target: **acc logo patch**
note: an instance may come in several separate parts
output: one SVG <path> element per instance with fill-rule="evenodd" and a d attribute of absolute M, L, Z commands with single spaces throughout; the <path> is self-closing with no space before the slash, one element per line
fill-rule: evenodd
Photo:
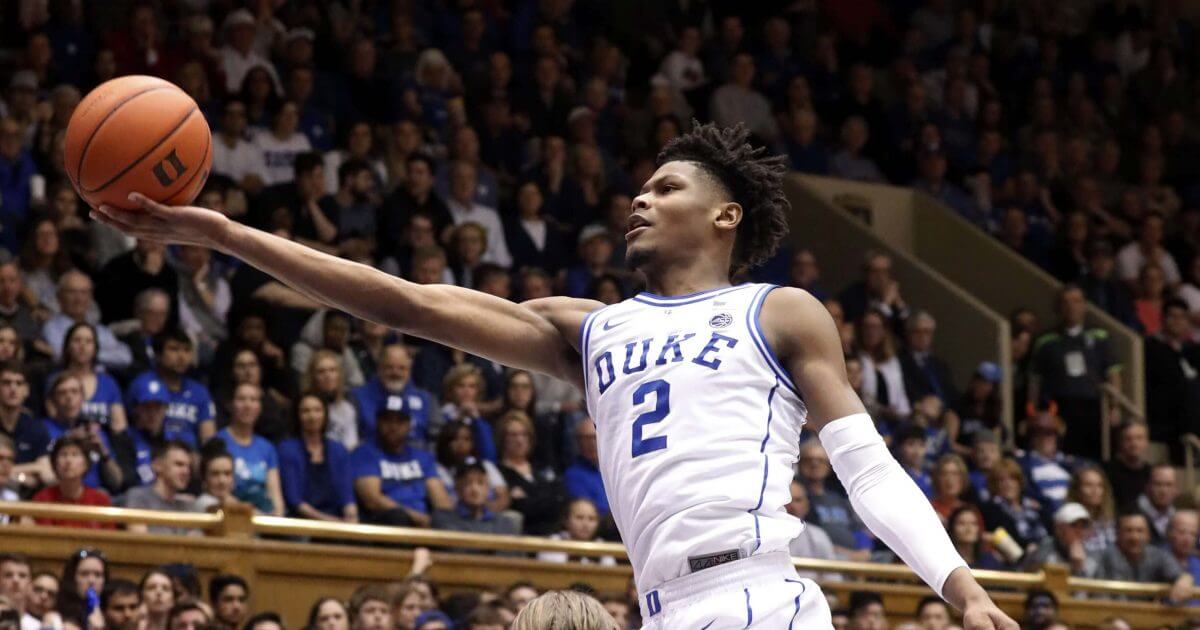
<path fill-rule="evenodd" d="M 716 329 L 728 327 L 732 322 L 732 315 L 727 312 L 722 312 L 711 317 L 709 323 L 710 327 Z"/>

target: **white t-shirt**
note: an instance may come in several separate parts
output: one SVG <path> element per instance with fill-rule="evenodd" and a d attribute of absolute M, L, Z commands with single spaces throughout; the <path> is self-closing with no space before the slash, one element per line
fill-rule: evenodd
<path fill-rule="evenodd" d="M 244 78 L 254 66 L 263 66 L 270 75 L 277 95 L 283 93 L 281 82 L 273 64 L 266 58 L 252 50 L 249 55 L 243 56 L 229 45 L 221 48 L 219 52 L 226 79 L 226 90 L 233 95 L 239 92 Z"/>
<path fill-rule="evenodd" d="M 213 162 L 212 171 L 217 174 L 225 175 L 240 183 L 246 175 L 254 174 L 265 179 L 266 175 L 266 168 L 261 150 L 251 143 L 242 139 L 237 139 L 233 147 L 228 146 L 222 136 L 218 135 L 213 138 Z"/>
<path fill-rule="evenodd" d="M 1119 250 L 1116 257 L 1116 266 L 1119 277 L 1126 281 L 1136 281 L 1142 269 L 1148 263 L 1140 245 L 1136 241 L 1126 245 Z M 1166 282 L 1170 285 L 1179 283 L 1181 279 L 1178 267 L 1172 256 L 1165 249 L 1159 248 L 1157 262 L 1163 269 Z"/>
<path fill-rule="evenodd" d="M 524 230 L 533 242 L 536 248 L 540 251 L 545 249 L 546 243 L 546 237 L 547 231 L 545 222 L 541 220 L 529 221 L 525 220 L 521 220 L 521 224 Z"/>
<path fill-rule="evenodd" d="M 470 207 L 466 207 L 451 199 L 446 201 L 450 212 L 456 226 L 468 222 L 474 222 L 480 224 L 487 232 L 487 246 L 481 261 L 492 263 L 507 268 L 511 266 L 512 262 L 511 256 L 504 236 L 503 227 L 499 216 L 495 209 L 475 203 Z"/>
<path fill-rule="evenodd" d="M 273 185 L 293 181 L 294 177 L 293 163 L 297 155 L 311 151 L 311 145 L 307 137 L 303 133 L 297 132 L 285 140 L 278 139 L 273 133 L 265 132 L 256 135 L 254 139 L 254 145 L 260 152 L 264 166 L 263 177 L 265 185 Z"/>

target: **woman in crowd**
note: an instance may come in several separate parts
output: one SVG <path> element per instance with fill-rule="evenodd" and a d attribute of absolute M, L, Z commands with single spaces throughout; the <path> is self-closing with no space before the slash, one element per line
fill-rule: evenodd
<path fill-rule="evenodd" d="M 117 381 L 100 367 L 97 361 L 98 346 L 95 329 L 89 323 L 76 323 L 69 329 L 64 337 L 61 352 L 61 372 L 74 376 L 82 385 L 84 397 L 82 412 L 84 416 L 98 421 L 115 433 L 123 432 L 127 425 L 127 417 L 122 400 L 121 389 Z M 47 382 L 54 380 L 52 375 Z"/>
<path fill-rule="evenodd" d="M 932 478 L 933 494 L 931 502 L 935 510 L 944 522 L 948 522 L 949 515 L 963 506 L 975 507 L 963 497 L 970 487 L 967 466 L 963 459 L 955 454 L 945 454 L 938 459 L 934 467 Z"/>
<path fill-rule="evenodd" d="M 469 427 L 480 458 L 492 462 L 496 461 L 497 454 L 491 424 L 484 419 L 482 411 L 484 383 L 482 374 L 477 366 L 463 362 L 449 369 L 443 378 L 442 385 L 442 414 L 447 421 L 456 420 L 463 422 Z"/>
<path fill-rule="evenodd" d="M 619 277 L 611 273 L 605 273 L 593 279 L 586 293 L 586 298 L 595 300 L 607 305 L 615 304 L 625 299 L 625 290 Z"/>
<path fill-rule="evenodd" d="M 283 494 L 290 514 L 297 517 L 336 522 L 358 522 L 358 512 L 353 491 L 349 454 L 340 443 L 327 437 L 328 414 L 326 404 L 313 392 L 301 395 L 296 403 L 294 437 L 280 443 L 278 451 Z"/>
<path fill-rule="evenodd" d="M 1092 526 L 1089 534 L 1083 541 L 1085 550 L 1090 554 L 1099 554 L 1116 543 L 1116 516 L 1112 491 L 1107 477 L 1099 466 L 1089 463 L 1076 468 L 1072 476 L 1068 491 L 1067 501 L 1080 503 L 1088 511 L 1092 518 Z"/>
<path fill-rule="evenodd" d="M 338 170 L 342 164 L 353 159 L 362 160 L 370 165 L 372 174 L 376 180 L 377 190 L 384 190 L 388 178 L 385 163 L 376 155 L 374 135 L 370 123 L 365 121 L 360 121 L 349 124 L 342 142 L 344 148 L 325 152 L 325 170 L 326 190 L 332 193 L 339 189 Z"/>
<path fill-rule="evenodd" d="M 102 592 L 109 576 L 107 560 L 99 549 L 85 548 L 77 551 L 69 557 L 65 563 L 60 584 L 56 608 L 62 619 L 65 627 L 71 630 L 77 630 L 88 627 L 103 628 L 103 617 L 99 607 L 87 618 L 87 604 L 89 590 L 98 598 Z"/>
<path fill-rule="evenodd" d="M 1136 316 L 1144 334 L 1148 336 L 1158 334 L 1162 327 L 1162 306 L 1167 294 L 1167 287 L 1165 274 L 1163 268 L 1155 263 L 1150 263 L 1143 266 L 1138 276 L 1137 289 L 1137 298 L 1134 303 Z"/>
<path fill-rule="evenodd" d="M 100 507 L 111 507 L 111 501 L 108 494 L 97 488 L 86 485 L 84 479 L 91 465 L 89 457 L 90 445 L 85 439 L 74 434 L 66 434 L 55 440 L 50 455 L 51 464 L 58 482 L 39 491 L 31 498 L 35 502 Z M 38 518 L 34 521 L 40 525 L 47 525 L 99 529 L 115 529 L 115 523 L 48 518 Z"/>
<path fill-rule="evenodd" d="M 294 393 L 295 389 L 285 362 L 285 353 L 280 347 L 271 341 L 267 334 L 267 317 L 266 312 L 255 308 L 246 308 L 230 316 L 230 338 L 219 345 L 214 358 L 213 372 L 209 378 L 218 390 L 230 380 L 234 354 L 243 349 L 253 350 L 259 359 L 262 374 L 261 380 L 268 388 L 276 390 L 289 397 Z"/>
<path fill-rule="evenodd" d="M 504 477 L 493 462 L 483 458 L 478 450 L 472 427 L 463 421 L 453 421 L 442 427 L 438 435 L 436 446 L 437 470 L 450 495 L 457 501 L 454 491 L 454 470 L 470 457 L 480 460 L 487 474 L 489 489 L 488 509 L 497 513 L 507 509 L 511 502 L 508 488 Z M 487 423 L 484 419 L 478 423 Z"/>
<path fill-rule="evenodd" d="M 1060 229 L 1058 242 L 1050 250 L 1048 271 L 1063 282 L 1074 282 L 1088 269 L 1088 261 L 1086 247 L 1092 239 L 1092 231 L 1087 213 L 1081 211 L 1068 213 Z"/>
<path fill-rule="evenodd" d="M 506 240 L 513 259 L 512 269 L 523 269 L 527 267 L 535 267 L 555 273 L 565 264 L 567 253 L 564 246 L 566 240 L 555 225 L 544 216 L 544 196 L 537 182 L 532 180 L 527 180 L 518 185 L 515 197 L 516 212 L 505 213 L 505 221 L 504 225 Z"/>
<path fill-rule="evenodd" d="M 139 590 L 143 606 L 145 610 L 144 624 L 139 630 L 167 630 L 167 619 L 170 611 L 176 601 L 173 579 L 164 570 L 155 568 L 144 574 L 139 584 Z"/>
<path fill-rule="evenodd" d="M 262 361 L 256 352 L 249 349 L 242 349 L 235 352 L 226 373 L 230 376 L 218 388 L 215 394 L 220 408 L 221 416 L 225 423 L 231 422 L 236 391 L 240 385 L 251 385 L 260 389 L 263 393 L 261 404 L 261 414 L 254 431 L 273 443 L 277 443 L 291 434 L 291 423 L 288 417 L 288 400 L 279 390 L 264 386 Z"/>
<path fill-rule="evenodd" d="M 983 362 L 977 368 L 955 409 L 960 420 L 960 427 L 957 440 L 952 446 L 956 452 L 962 455 L 970 455 L 975 433 L 981 431 L 991 431 L 996 434 L 997 439 L 1003 441 L 1006 437 L 1006 429 L 1001 419 L 1001 406 L 998 386 L 1001 373 L 999 366 L 990 362 Z"/>
<path fill-rule="evenodd" d="M 235 388 L 229 425 L 215 436 L 224 442 L 227 450 L 235 461 L 235 480 L 234 493 L 237 498 L 254 506 L 257 511 L 268 515 L 283 516 L 284 507 L 276 448 L 268 441 L 254 433 L 262 410 L 262 391 L 257 385 L 241 384 Z"/>
<path fill-rule="evenodd" d="M 315 602 L 310 610 L 304 630 L 350 630 L 349 612 L 342 601 L 333 597 L 322 597 Z"/>
<path fill-rule="evenodd" d="M 970 505 L 963 505 L 950 512 L 946 520 L 948 534 L 957 551 L 972 569 L 1002 570 L 1004 566 L 1002 561 L 994 554 L 990 550 L 984 539 L 982 520 L 976 508 Z"/>
<path fill-rule="evenodd" d="M 416 621 L 422 612 L 421 604 L 422 596 L 410 583 L 398 583 L 388 588 L 392 595 L 392 615 L 396 630 L 414 630 Z"/>
<path fill-rule="evenodd" d="M 348 389 L 343 373 L 341 357 L 330 350 L 320 349 L 315 352 L 301 381 L 302 388 L 320 398 L 327 408 L 327 423 L 326 436 L 339 444 L 348 452 L 354 450 L 359 444 L 358 414 L 356 406 L 348 397 Z"/>
<path fill-rule="evenodd" d="M 602 540 L 597 537 L 599 525 L 599 515 L 595 506 L 589 499 L 577 498 L 568 503 L 562 517 L 562 530 L 550 536 L 551 540 L 567 540 L 581 542 L 598 542 Z M 571 557 L 565 552 L 556 552 L 545 551 L 537 553 L 537 560 L 562 563 L 572 561 L 588 564 L 597 563 L 603 566 L 615 566 L 616 562 L 612 556 L 588 557 Z"/>
<path fill-rule="evenodd" d="M 200 468 L 202 488 L 203 492 L 197 499 L 197 509 L 205 510 L 215 506 L 222 507 L 236 505 L 241 503 L 234 494 L 234 458 L 226 451 L 224 441 L 210 441 L 203 449 Z"/>
<path fill-rule="evenodd" d="M 1032 499 L 1024 495 L 1023 491 L 1025 478 L 1020 465 L 1012 458 L 1005 458 L 996 464 L 988 475 L 988 489 L 992 499 L 981 506 L 986 528 L 990 532 L 1002 527 L 1024 550 L 1030 550 L 1049 534 L 1041 520 L 1040 506 Z"/>
<path fill-rule="evenodd" d="M 863 392 L 872 397 L 893 414 L 900 417 L 906 417 L 912 409 L 904 387 L 903 374 L 895 349 L 894 341 L 888 327 L 888 320 L 880 311 L 868 310 L 860 319 L 857 336 L 859 344 L 857 353 L 863 365 Z"/>
<path fill-rule="evenodd" d="M 500 456 L 500 471 L 508 487 L 513 509 L 523 514 L 524 533 L 531 535 L 549 535 L 556 530 L 565 495 L 563 487 L 552 466 L 538 467 L 530 460 L 537 443 L 535 426 L 526 413 L 514 409 L 504 413 L 495 423 Z M 523 375 L 528 379 L 528 373 L 516 372 Z"/>
<path fill-rule="evenodd" d="M 264 66 L 255 66 L 247 71 L 243 79 L 238 97 L 245 105 L 247 123 L 252 132 L 258 131 L 265 132 L 269 129 L 273 113 L 277 111 L 280 105 L 280 100 L 270 73 Z"/>
<path fill-rule="evenodd" d="M 509 370 L 506 375 L 501 407 L 494 424 L 498 443 L 500 420 L 510 412 L 521 412 L 534 424 L 534 434 L 540 438 L 532 447 L 533 451 L 528 456 L 540 465 L 550 466 L 558 469 L 565 468 L 568 461 L 561 447 L 565 443 L 564 427 L 561 414 L 549 412 L 543 413 L 538 411 L 539 393 L 532 374 L 524 370 Z"/>
<path fill-rule="evenodd" d="M 42 308 L 57 313 L 60 309 L 57 296 L 57 284 L 60 276 L 75 266 L 66 249 L 62 247 L 59 231 L 52 218 L 41 218 L 32 222 L 28 229 L 28 235 L 21 247 L 19 265 L 24 286 L 33 302 Z M 99 317 L 99 306 L 94 306 L 88 317 Z"/>

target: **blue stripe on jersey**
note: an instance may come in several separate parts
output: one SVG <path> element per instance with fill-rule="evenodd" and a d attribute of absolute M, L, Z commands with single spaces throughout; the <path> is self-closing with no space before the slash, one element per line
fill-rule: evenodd
<path fill-rule="evenodd" d="M 806 585 L 802 581 L 785 578 L 785 582 L 800 584 L 801 586 L 801 592 L 795 598 L 795 608 L 793 616 L 789 623 L 788 630 L 792 630 L 796 616 L 799 614 L 801 606 L 800 601 L 806 590 Z"/>
<path fill-rule="evenodd" d="M 703 301 L 749 286 L 748 282 L 731 287 L 724 287 L 678 296 L 661 296 L 650 293 L 642 292 L 632 298 L 632 300 L 645 304 L 658 307 L 675 307 Z"/>
<path fill-rule="evenodd" d="M 761 539 L 759 521 L 757 512 L 762 506 L 765 494 L 765 487 L 767 482 L 769 461 L 769 457 L 765 455 L 765 447 L 770 435 L 770 426 L 773 415 L 773 409 L 772 404 L 774 396 L 779 386 L 779 379 L 777 378 L 775 384 L 769 392 L 767 401 L 768 411 L 765 434 L 760 447 L 760 451 L 764 456 L 763 478 L 757 505 L 749 512 L 754 516 L 756 538 L 755 547 L 751 552 L 751 556 L 760 549 Z"/>
<path fill-rule="evenodd" d="M 753 617 L 752 610 L 750 602 L 750 596 L 748 588 L 744 588 L 745 595 L 746 599 L 747 615 L 747 619 L 745 628 L 749 628 L 752 622 Z"/>
<path fill-rule="evenodd" d="M 751 337 L 756 347 L 764 359 L 780 380 L 799 398 L 804 399 L 796 387 L 790 375 L 781 365 L 763 334 L 759 320 L 762 307 L 767 295 L 779 286 L 773 285 L 764 285 L 752 301 L 750 307 L 747 311 L 747 326 L 751 333 Z"/>
<path fill-rule="evenodd" d="M 596 315 L 606 307 L 601 307 L 585 315 L 580 327 L 579 338 L 579 350 L 581 357 L 583 373 L 583 379 L 585 399 L 586 405 L 589 378 L 588 377 L 589 368 L 588 363 L 588 345 L 590 338 L 590 326 Z"/>

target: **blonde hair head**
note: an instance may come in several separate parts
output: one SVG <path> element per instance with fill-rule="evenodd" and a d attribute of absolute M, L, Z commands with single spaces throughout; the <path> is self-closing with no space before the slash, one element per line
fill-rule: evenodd
<path fill-rule="evenodd" d="M 549 591 L 530 601 L 517 617 L 512 626 L 512 630 L 619 630 L 615 621 L 596 599 L 576 591 L 559 590 Z"/>

